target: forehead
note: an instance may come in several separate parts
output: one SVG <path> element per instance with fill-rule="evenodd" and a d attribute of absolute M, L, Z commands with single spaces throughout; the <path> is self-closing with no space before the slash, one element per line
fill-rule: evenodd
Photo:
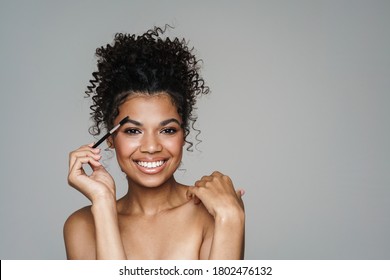
<path fill-rule="evenodd" d="M 149 119 L 155 117 L 165 118 L 166 117 L 174 117 L 180 119 L 177 109 L 169 95 L 164 93 L 160 93 L 152 95 L 142 94 L 138 94 L 130 95 L 123 104 L 120 105 L 119 110 L 119 114 L 117 118 L 119 119 L 123 116 L 129 115 L 133 119 Z"/>

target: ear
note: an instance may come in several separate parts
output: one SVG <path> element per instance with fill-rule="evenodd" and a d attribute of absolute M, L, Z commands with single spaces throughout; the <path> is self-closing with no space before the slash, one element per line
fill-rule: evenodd
<path fill-rule="evenodd" d="M 114 142 L 112 136 L 109 136 L 106 141 L 109 148 L 111 149 L 115 149 Z"/>

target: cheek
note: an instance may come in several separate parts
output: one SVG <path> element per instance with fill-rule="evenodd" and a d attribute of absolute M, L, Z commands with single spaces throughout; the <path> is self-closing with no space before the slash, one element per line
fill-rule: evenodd
<path fill-rule="evenodd" d="M 165 148 L 169 150 L 172 154 L 181 154 L 183 149 L 184 141 L 184 139 L 177 137 L 179 138 L 171 139 L 171 140 L 166 142 L 164 146 L 165 146 Z"/>
<path fill-rule="evenodd" d="M 115 142 L 115 147 L 116 153 L 118 157 L 125 156 L 127 156 L 137 150 L 139 146 L 139 141 L 135 140 L 136 139 L 129 140 L 123 139 L 125 138 L 120 138 L 118 137 Z"/>

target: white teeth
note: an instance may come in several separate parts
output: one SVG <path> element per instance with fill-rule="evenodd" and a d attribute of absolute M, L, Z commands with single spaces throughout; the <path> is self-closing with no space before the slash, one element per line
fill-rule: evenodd
<path fill-rule="evenodd" d="M 150 162 L 148 162 L 138 161 L 137 164 L 145 168 L 154 168 L 162 166 L 164 163 L 164 161 Z"/>

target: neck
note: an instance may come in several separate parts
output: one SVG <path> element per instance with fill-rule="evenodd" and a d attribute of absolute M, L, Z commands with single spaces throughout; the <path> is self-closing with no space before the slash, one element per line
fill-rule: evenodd
<path fill-rule="evenodd" d="M 149 187 L 141 186 L 132 181 L 128 180 L 128 192 L 119 202 L 119 212 L 123 214 L 142 215 L 147 215 L 152 216 L 177 207 L 187 202 L 185 195 L 185 190 L 184 186 L 176 182 L 173 176 L 161 186 L 153 187 Z"/>

